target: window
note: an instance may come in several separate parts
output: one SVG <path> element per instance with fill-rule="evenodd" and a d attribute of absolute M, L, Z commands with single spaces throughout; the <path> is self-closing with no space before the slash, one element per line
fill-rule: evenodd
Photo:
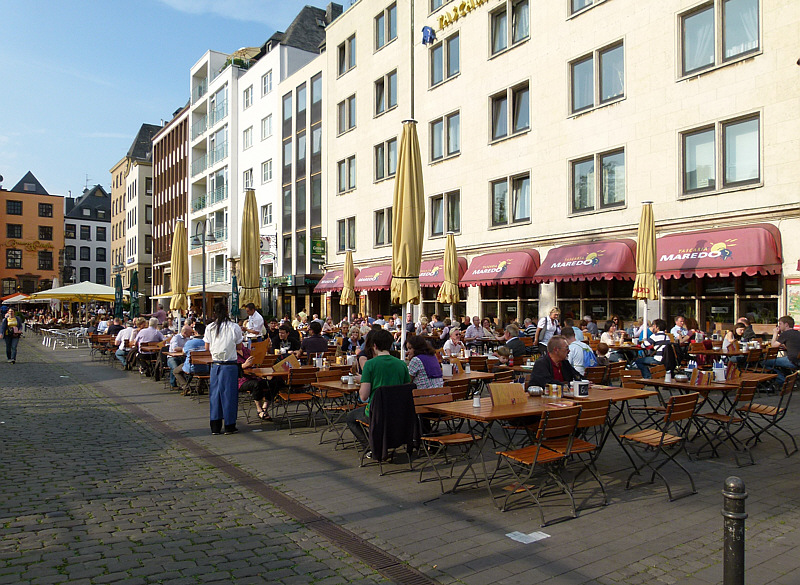
<path fill-rule="evenodd" d="M 100 247 L 96 248 L 95 253 L 96 261 L 101 262 L 105 262 L 106 260 L 106 248 L 105 248 Z"/>
<path fill-rule="evenodd" d="M 7 278 L 2 280 L 2 292 L 3 296 L 14 294 L 16 291 L 17 284 L 15 279 L 11 278 Z"/>
<path fill-rule="evenodd" d="M 270 114 L 261 120 L 261 140 L 263 140 L 271 136 L 272 136 L 272 115 Z"/>
<path fill-rule="evenodd" d="M 431 237 L 445 235 L 445 225 L 447 232 L 460 232 L 460 191 L 454 191 L 434 196 L 430 198 L 430 215 L 431 219 L 430 230 Z"/>
<path fill-rule="evenodd" d="M 7 215 L 22 215 L 22 201 L 11 200 L 7 200 Z"/>
<path fill-rule="evenodd" d="M 90 261 L 91 259 L 91 248 L 87 246 L 81 246 L 80 249 L 80 260 L 83 261 Z"/>
<path fill-rule="evenodd" d="M 96 283 L 98 284 L 105 285 L 106 283 L 106 269 L 104 268 L 97 268 L 96 271 Z"/>
<path fill-rule="evenodd" d="M 444 5 L 445 2 L 450 0 L 430 0 L 430 11 L 432 12 Z"/>
<path fill-rule="evenodd" d="M 375 177 L 375 181 L 379 181 L 396 175 L 397 161 L 397 139 L 393 138 L 377 145 L 374 147 Z"/>
<path fill-rule="evenodd" d="M 455 33 L 443 41 L 432 46 L 430 50 L 430 83 L 431 87 L 435 86 L 453 77 L 459 73 L 460 69 L 460 49 L 459 34 Z"/>
<path fill-rule="evenodd" d="M 272 90 L 272 71 L 270 70 L 262 76 L 261 82 L 262 92 L 262 96 L 269 94 Z"/>
<path fill-rule="evenodd" d="M 248 87 L 243 91 L 243 109 L 248 109 L 252 105 L 253 93 L 253 87 L 252 85 Z"/>
<path fill-rule="evenodd" d="M 527 131 L 530 127 L 529 100 L 529 93 L 528 82 L 497 94 L 491 97 L 491 140 L 498 140 L 508 136 Z M 509 101 L 512 106 L 509 108 Z"/>
<path fill-rule="evenodd" d="M 153 218 L 153 210 L 152 205 L 146 205 L 145 208 L 145 224 L 150 225 L 148 224 L 152 224 Z"/>
<path fill-rule="evenodd" d="M 397 72 L 396 70 L 375 81 L 375 116 L 379 115 L 392 108 L 397 106 Z"/>
<path fill-rule="evenodd" d="M 262 184 L 266 183 L 272 180 L 272 158 L 270 160 L 263 162 L 261 166 L 262 178 Z"/>
<path fill-rule="evenodd" d="M 80 277 L 79 278 L 79 282 L 85 282 L 90 280 L 90 269 L 87 267 L 81 267 L 79 273 Z"/>
<path fill-rule="evenodd" d="M 65 224 L 65 239 L 75 239 L 76 237 L 76 225 L 74 224 Z"/>
<path fill-rule="evenodd" d="M 490 14 L 491 40 L 491 54 L 495 55 L 529 38 L 529 13 L 528 0 L 505 0 L 499 9 Z M 509 28 L 508 17 L 511 13 L 511 25 Z"/>
<path fill-rule="evenodd" d="M 744 118 L 723 121 L 713 125 L 685 132 L 682 136 L 683 194 L 692 194 L 718 190 L 716 176 L 722 176 L 722 188 L 736 187 L 760 182 L 760 120 L 757 115 Z M 717 156 L 718 151 L 722 156 Z"/>
<path fill-rule="evenodd" d="M 388 245 L 392 243 L 392 207 L 378 210 L 374 212 L 374 225 L 375 227 L 374 242 L 375 247 Z"/>
<path fill-rule="evenodd" d="M 381 48 L 386 44 L 397 38 L 397 7 L 396 3 L 391 5 L 375 17 L 375 49 L 377 50 Z"/>
<path fill-rule="evenodd" d="M 50 226 L 39 226 L 38 231 L 38 240 L 53 240 L 53 228 Z M 20 237 L 22 236 L 17 236 Z"/>
<path fill-rule="evenodd" d="M 21 224 L 7 224 L 7 238 L 23 238 L 22 234 L 23 232 Z"/>
<path fill-rule="evenodd" d="M 337 248 L 338 252 L 344 252 L 348 250 L 355 250 L 356 233 L 355 226 L 355 216 L 337 221 L 337 231 L 338 235 L 337 240 Z"/>
<path fill-rule="evenodd" d="M 243 131 L 243 150 L 249 149 L 252 145 L 252 138 L 253 130 L 252 126 Z"/>
<path fill-rule="evenodd" d="M 322 129 L 321 125 L 317 125 L 317 126 L 313 128 L 311 134 L 312 134 L 311 139 L 312 143 L 311 148 L 311 155 L 321 155 L 322 145 Z"/>
<path fill-rule="evenodd" d="M 298 117 L 299 116 L 304 113 L 305 113 L 307 105 L 307 90 L 305 82 L 296 88 L 296 103 Z"/>
<path fill-rule="evenodd" d="M 39 217 L 53 217 L 53 205 L 46 203 L 39 203 L 38 207 L 39 213 Z"/>
<path fill-rule="evenodd" d="M 572 213 L 577 213 L 620 206 L 625 204 L 625 154 L 623 149 L 610 152 L 603 153 L 577 160 L 571 162 L 572 175 L 571 179 L 572 185 Z M 596 168 L 602 169 L 600 174 L 595 173 Z"/>
<path fill-rule="evenodd" d="M 65 247 L 65 259 L 73 261 L 76 260 L 76 247 L 71 245 L 69 245 Z"/>
<path fill-rule="evenodd" d="M 14 249 L 6 249 L 6 267 L 9 269 L 22 269 L 22 250 Z"/>
<path fill-rule="evenodd" d="M 253 173 L 252 168 L 244 171 L 243 174 L 243 189 L 247 190 L 248 189 L 252 189 L 253 181 Z"/>
<path fill-rule="evenodd" d="M 91 209 L 85 208 L 82 211 L 83 216 L 86 217 L 90 217 L 91 215 Z"/>
<path fill-rule="evenodd" d="M 624 50 L 622 42 L 596 51 L 589 55 L 581 57 L 570 64 L 571 78 L 571 112 L 576 113 L 593 108 L 597 104 L 604 104 L 624 97 Z"/>
<path fill-rule="evenodd" d="M 513 177 L 505 178 L 491 182 L 491 202 L 492 214 L 491 223 L 492 227 L 500 227 L 518 223 L 530 222 L 531 211 L 530 175 L 526 173 Z"/>
<path fill-rule="evenodd" d="M 680 16 L 682 75 L 690 75 L 758 51 L 760 47 L 759 40 L 760 30 L 758 0 L 713 0 L 694 10 L 685 13 Z"/>
<path fill-rule="evenodd" d="M 575 14 L 585 8 L 592 6 L 597 1 L 593 0 L 569 0 L 570 4 L 570 14 Z M 598 2 L 602 0 L 597 0 Z"/>
<path fill-rule="evenodd" d="M 338 179 L 338 193 L 340 194 L 355 189 L 356 183 L 356 163 L 355 154 L 337 163 Z"/>
<path fill-rule="evenodd" d="M 435 161 L 456 155 L 460 152 L 460 112 L 456 112 L 433 121 L 430 125 L 431 149 L 431 161 Z"/>
<path fill-rule="evenodd" d="M 273 221 L 272 210 L 272 204 L 267 204 L 262 206 L 261 207 L 261 222 L 262 226 L 270 225 Z"/>
<path fill-rule="evenodd" d="M 80 226 L 80 239 L 82 240 L 91 241 L 91 227 L 89 226 Z"/>
<path fill-rule="evenodd" d="M 292 93 L 288 93 L 283 97 L 282 104 L 282 119 L 284 123 L 284 128 L 288 122 L 291 129 L 290 123 L 292 118 Z M 286 132 L 284 130 L 284 136 L 286 136 Z"/>
<path fill-rule="evenodd" d="M 105 227 L 97 227 L 96 230 L 96 241 L 106 241 L 106 232 L 107 228 Z"/>
<path fill-rule="evenodd" d="M 356 52 L 355 35 L 353 35 L 343 43 L 338 46 L 338 75 L 341 76 L 356 66 Z"/>
<path fill-rule="evenodd" d="M 355 127 L 356 123 L 356 97 L 355 94 L 340 102 L 337 106 L 338 120 L 338 134 L 341 134 Z"/>
<path fill-rule="evenodd" d="M 97 210 L 97 218 L 100 219 L 105 219 L 106 215 L 106 214 L 105 210 Z"/>
<path fill-rule="evenodd" d="M 148 284 L 152 282 L 152 268 L 150 267 L 145 267 L 144 272 L 144 281 L 147 285 Z"/>

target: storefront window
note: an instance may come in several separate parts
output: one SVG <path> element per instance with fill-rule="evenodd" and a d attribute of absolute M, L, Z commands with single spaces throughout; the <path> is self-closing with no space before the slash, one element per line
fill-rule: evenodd
<path fill-rule="evenodd" d="M 521 323 L 525 318 L 538 319 L 538 306 L 539 286 L 534 284 L 506 285 L 485 286 L 481 287 L 481 317 L 497 318 L 500 323 L 505 324 L 516 318 Z"/>
<path fill-rule="evenodd" d="M 561 282 L 557 284 L 557 304 L 562 314 L 562 319 L 571 318 L 577 322 L 585 315 L 591 315 L 594 321 L 602 325 L 611 314 L 615 314 L 625 321 L 630 321 L 636 318 L 636 303 L 632 298 L 633 282 L 628 280 L 595 280 L 596 281 Z"/>

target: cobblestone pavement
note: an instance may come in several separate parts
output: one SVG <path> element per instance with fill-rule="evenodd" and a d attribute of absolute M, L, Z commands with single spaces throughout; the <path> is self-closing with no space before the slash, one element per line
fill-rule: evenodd
<path fill-rule="evenodd" d="M 0 384 L 11 388 L 0 392 L 2 453 L 4 492 L 12 495 L 0 504 L 7 530 L 1 537 L 0 582 L 18 582 L 22 569 L 48 572 L 56 581 L 74 564 L 82 569 L 134 554 L 149 555 L 125 578 L 157 581 L 166 572 L 181 571 L 170 563 L 194 563 L 189 569 L 213 575 L 227 571 L 238 578 L 287 583 L 312 579 L 375 580 L 379 577 L 340 552 L 318 533 L 296 524 L 212 464 L 214 460 L 189 457 L 180 447 L 188 441 L 348 530 L 441 583 L 488 584 L 658 584 L 705 585 L 722 581 L 722 486 L 726 476 L 739 475 L 747 485 L 747 584 L 800 584 L 800 453 L 787 459 L 773 438 L 754 449 L 757 465 L 738 469 L 730 456 L 687 463 L 697 484 L 699 494 L 670 503 L 661 484 L 625 491 L 626 459 L 612 439 L 598 462 L 609 494 L 610 506 L 582 510 L 578 519 L 542 528 L 550 537 L 527 546 L 511 540 L 506 533 L 540 531 L 537 510 L 527 505 L 502 514 L 491 505 L 483 489 L 441 495 L 437 481 L 417 483 L 417 475 L 389 465 L 392 474 L 380 478 L 374 466 L 359 469 L 355 453 L 318 445 L 319 433 L 278 430 L 268 424 L 239 422 L 240 435 L 210 437 L 207 405 L 167 392 L 162 385 L 90 360 L 86 350 L 43 351 L 34 338 L 25 340 L 15 371 L 0 363 Z M 279 545 L 298 558 L 301 575 L 285 577 L 264 573 L 277 565 L 257 557 Z M 598 502 L 597 490 L 589 483 L 578 487 L 577 499 L 585 505 Z M 800 430 L 800 404 L 794 403 L 785 423 L 796 435 Z M 135 413 L 138 408 L 173 431 L 160 433 Z M 548 519 L 566 513 L 563 500 L 546 504 Z M 121 550 L 113 556 L 97 550 L 99 538 Z M 76 562 L 87 538 L 92 556 Z M 309 576 L 305 563 L 319 563 L 321 574 Z M 118 571 L 113 564 L 98 571 L 96 579 Z M 35 367 L 26 362 L 32 359 L 53 362 L 53 366 Z M 669 471 L 680 491 L 684 479 Z M 228 564 L 242 562 L 240 577 Z M 152 519 L 143 529 L 140 514 Z M 191 579 L 179 572 L 174 578 Z"/>
<path fill-rule="evenodd" d="M 17 365 L 0 364 L 0 469 L 2 473 L 2 496 L 0 500 L 0 583 L 56 584 L 153 583 L 244 583 L 329 584 L 382 582 L 379 575 L 230 479 L 225 474 L 174 446 L 174 442 L 143 424 L 56 364 L 35 364 L 30 361 L 52 357 L 27 341 L 21 348 Z"/>

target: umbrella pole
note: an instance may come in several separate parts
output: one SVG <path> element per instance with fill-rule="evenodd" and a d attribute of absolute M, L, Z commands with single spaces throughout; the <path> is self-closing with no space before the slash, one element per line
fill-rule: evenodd
<path fill-rule="evenodd" d="M 405 324 L 406 322 L 406 315 L 411 312 L 411 304 L 406 302 L 405 308 L 402 319 L 401 342 L 400 356 L 401 360 L 405 361 L 406 347 L 406 342 L 407 332 Z"/>

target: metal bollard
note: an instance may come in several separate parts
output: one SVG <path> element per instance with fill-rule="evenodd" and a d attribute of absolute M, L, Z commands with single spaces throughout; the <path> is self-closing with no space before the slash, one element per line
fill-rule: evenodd
<path fill-rule="evenodd" d="M 745 579 L 745 520 L 748 516 L 745 512 L 745 500 L 747 496 L 743 480 L 735 476 L 731 476 L 726 479 L 723 492 L 724 500 L 724 506 L 722 512 L 724 519 L 724 564 L 723 585 L 744 585 Z"/>

